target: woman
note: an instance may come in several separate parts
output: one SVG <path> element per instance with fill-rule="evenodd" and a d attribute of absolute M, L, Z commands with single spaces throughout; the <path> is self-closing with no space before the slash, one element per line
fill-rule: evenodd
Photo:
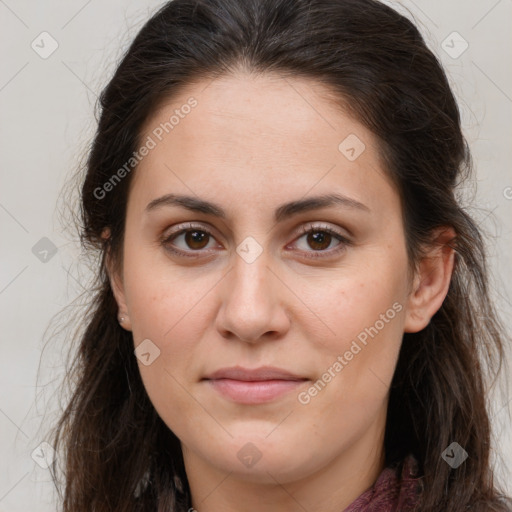
<path fill-rule="evenodd" d="M 98 287 L 71 375 L 75 392 L 55 432 L 54 445 L 65 452 L 63 511 L 353 511 L 416 511 L 512 510 L 493 483 L 490 461 L 490 424 L 486 406 L 486 365 L 495 370 L 502 359 L 503 336 L 488 294 L 484 250 L 479 230 L 455 198 L 455 188 L 469 171 L 470 155 L 461 131 L 459 112 L 443 70 L 412 23 L 387 6 L 372 0 L 175 0 L 163 6 L 140 31 L 101 97 L 101 113 L 82 188 L 83 242 L 101 255 Z"/>

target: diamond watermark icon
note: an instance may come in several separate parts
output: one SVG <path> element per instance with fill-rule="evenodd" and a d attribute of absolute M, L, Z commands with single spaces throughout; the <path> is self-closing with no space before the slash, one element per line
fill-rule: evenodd
<path fill-rule="evenodd" d="M 354 161 L 363 153 L 366 148 L 365 144 L 361 140 L 361 139 L 354 134 L 350 134 L 339 144 L 338 149 L 349 161 Z"/>
<path fill-rule="evenodd" d="M 468 457 L 468 453 L 456 442 L 453 442 L 445 449 L 441 455 L 442 458 L 454 469 L 458 468 Z"/>
<path fill-rule="evenodd" d="M 43 442 L 33 450 L 31 454 L 31 457 L 41 468 L 46 469 L 50 467 L 55 459 L 56 452 L 50 444 L 46 442 Z"/>
<path fill-rule="evenodd" d="M 49 58 L 57 49 L 59 45 L 57 41 L 47 32 L 43 31 L 32 41 L 31 46 L 34 51 L 43 59 Z"/>
<path fill-rule="evenodd" d="M 157 345 L 150 340 L 146 339 L 140 343 L 134 351 L 135 355 L 143 365 L 148 366 L 152 364 L 160 355 L 160 350 Z"/>
<path fill-rule="evenodd" d="M 262 455 L 261 451 L 252 443 L 248 441 L 237 453 L 237 457 L 246 467 L 251 468 L 261 459 Z"/>
<path fill-rule="evenodd" d="M 249 264 L 255 261 L 263 251 L 263 249 L 261 246 L 253 237 L 249 236 L 242 241 L 236 248 L 236 252 Z"/>
<path fill-rule="evenodd" d="M 42 237 L 32 248 L 32 252 L 41 262 L 46 263 L 57 253 L 58 249 L 53 242 L 46 237 Z"/>
<path fill-rule="evenodd" d="M 462 35 L 455 31 L 454 31 L 445 38 L 441 44 L 441 46 L 446 53 L 453 59 L 457 59 L 469 48 L 469 43 L 464 39 Z"/>

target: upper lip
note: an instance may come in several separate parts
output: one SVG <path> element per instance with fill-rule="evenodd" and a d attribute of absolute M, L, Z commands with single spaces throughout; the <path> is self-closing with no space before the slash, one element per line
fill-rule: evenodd
<path fill-rule="evenodd" d="M 212 380 L 219 379 L 229 379 L 243 381 L 255 381 L 278 380 L 308 380 L 305 378 L 294 374 L 286 370 L 276 367 L 266 366 L 253 369 L 244 368 L 236 365 L 235 367 L 223 368 L 207 375 L 204 379 Z"/>

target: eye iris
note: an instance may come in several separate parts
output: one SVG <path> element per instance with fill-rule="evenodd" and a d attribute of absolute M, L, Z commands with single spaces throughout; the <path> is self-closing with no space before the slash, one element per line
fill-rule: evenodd
<path fill-rule="evenodd" d="M 332 235 L 328 233 L 320 231 L 315 231 L 317 232 L 312 232 L 308 234 L 307 239 L 308 243 L 316 250 L 320 250 L 325 249 L 330 245 Z M 320 247 L 316 247 L 314 246 L 320 244 Z"/>
<path fill-rule="evenodd" d="M 190 248 L 197 249 L 202 249 L 208 243 L 204 244 L 204 240 L 207 240 L 208 234 L 202 231 L 192 230 L 185 233 L 185 240 L 187 244 Z M 199 243 L 201 247 L 198 247 L 194 244 Z"/>

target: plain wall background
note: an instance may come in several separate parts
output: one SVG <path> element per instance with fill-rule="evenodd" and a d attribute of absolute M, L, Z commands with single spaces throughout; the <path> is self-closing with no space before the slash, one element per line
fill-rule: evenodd
<path fill-rule="evenodd" d="M 79 249 L 62 229 L 58 215 L 58 198 L 65 180 L 75 172 L 94 132 L 94 107 L 97 96 L 110 77 L 118 60 L 142 24 L 163 3 L 159 1 L 111 0 L 50 0 L 43 2 L 24 0 L 0 0 L 1 57 L 0 86 L 1 124 L 0 128 L 1 166 L 0 206 L 0 309 L 2 330 L 0 368 L 0 512 L 53 511 L 51 475 L 30 456 L 45 439 L 41 419 L 51 422 L 52 394 L 59 384 L 65 356 L 64 340 L 45 332 L 52 318 L 83 291 L 86 270 L 78 266 Z M 472 212 L 491 235 L 489 251 L 496 298 L 506 326 L 512 326 L 512 274 L 511 265 L 512 233 L 512 98 L 511 76 L 512 48 L 512 0 L 449 1 L 441 0 L 388 2 L 404 14 L 406 8 L 413 14 L 430 47 L 444 64 L 459 100 L 465 132 L 472 149 L 477 173 L 477 189 Z M 512 393 L 510 388 L 494 398 L 495 454 L 509 463 L 497 460 L 499 475 L 512 494 L 512 443 L 509 413 Z M 51 50 L 52 39 L 41 32 L 48 32 L 58 44 L 56 51 L 47 58 L 43 58 L 30 46 L 34 40 L 40 53 Z M 47 349 L 40 368 L 41 351 L 48 336 L 54 341 Z M 466 45 L 453 31 L 463 36 L 469 47 L 460 56 L 455 53 Z M 80 309 L 72 305 L 69 309 L 80 321 Z M 52 243 L 58 251 L 52 256 Z"/>

